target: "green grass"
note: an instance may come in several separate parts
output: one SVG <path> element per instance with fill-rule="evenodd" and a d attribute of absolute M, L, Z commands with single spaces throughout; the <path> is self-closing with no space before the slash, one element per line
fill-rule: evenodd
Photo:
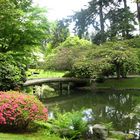
<path fill-rule="evenodd" d="M 28 79 L 43 78 L 50 78 L 57 77 L 61 77 L 65 74 L 65 70 L 64 72 L 58 71 L 49 71 L 39 70 L 33 69 L 29 69 L 27 73 L 27 75 L 30 75 L 32 76 L 28 76 Z M 32 73 L 34 72 L 38 72 L 40 74 L 36 74 L 31 75 L 31 74 Z"/>
<path fill-rule="evenodd" d="M 140 88 L 140 77 L 136 77 L 134 78 L 119 79 L 108 79 L 104 81 L 106 82 L 102 83 L 97 83 L 96 86 L 98 88 L 115 88 L 124 89 L 128 88 L 126 89 Z"/>
<path fill-rule="evenodd" d="M 0 133 L 0 140 L 62 140 L 62 139 L 58 137 L 53 135 L 51 137 L 49 134 L 49 136 L 45 134 L 39 133 L 25 134 L 19 134 L 5 133 Z"/>

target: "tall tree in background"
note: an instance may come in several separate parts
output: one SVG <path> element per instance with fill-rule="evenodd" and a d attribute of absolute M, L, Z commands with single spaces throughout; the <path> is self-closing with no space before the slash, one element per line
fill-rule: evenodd
<path fill-rule="evenodd" d="M 55 21 L 55 22 L 51 24 L 50 29 L 50 36 L 48 42 L 53 47 L 51 48 L 55 48 L 59 46 L 60 44 L 61 43 L 65 41 L 66 39 L 70 34 L 68 26 L 68 23 L 64 20 L 57 20 L 59 21 Z"/>
<path fill-rule="evenodd" d="M 136 23 L 134 19 L 135 18 L 133 13 L 131 12 L 129 7 L 127 4 L 127 0 L 115 0 L 117 1 L 110 0 L 93 0 L 91 1 L 90 1 L 86 8 L 81 10 L 81 11 L 75 13 L 73 17 L 73 21 L 75 22 L 75 30 L 79 37 L 84 37 L 85 32 L 88 32 L 89 27 L 91 30 L 91 26 L 94 28 L 93 33 L 94 31 L 94 35 L 92 38 L 93 42 L 97 44 L 100 44 L 106 41 L 106 39 L 118 38 L 118 39 L 122 38 L 123 39 L 132 37 L 130 33 L 134 30 L 134 24 Z"/>
<path fill-rule="evenodd" d="M 74 30 L 76 34 L 77 34 L 80 39 L 84 37 L 86 32 L 87 32 L 88 24 L 87 16 L 88 12 L 87 14 L 88 11 L 85 9 L 83 10 L 82 8 L 80 12 L 76 12 L 74 16 L 72 17 L 75 22 L 75 26 Z"/>
<path fill-rule="evenodd" d="M 140 0 L 136 0 L 137 8 L 137 16 L 139 24 L 139 35 L 140 33 Z"/>
<path fill-rule="evenodd" d="M 110 24 L 110 25 L 107 32 L 108 32 L 108 38 L 111 40 L 119 38 L 120 39 L 128 39 L 132 37 L 132 36 L 131 32 L 135 30 L 135 29 L 134 25 L 136 24 L 134 14 L 130 12 L 130 10 L 128 6 L 125 10 L 125 8 L 117 8 L 109 11 L 108 16 L 107 14 Z"/>
<path fill-rule="evenodd" d="M 95 29 L 96 33 L 96 38 L 98 38 L 98 44 L 99 44 L 105 41 L 106 40 L 105 31 L 106 14 L 106 12 L 108 8 L 108 7 L 113 6 L 111 5 L 115 3 L 111 0 L 93 0 L 91 1 L 90 1 L 87 7 L 88 8 L 83 9 L 79 12 L 75 13 L 75 16 L 74 14 L 73 18 L 75 22 L 76 28 L 78 32 L 79 37 L 82 37 L 85 32 L 86 30 L 87 32 L 88 27 L 92 27 L 91 26 Z"/>
<path fill-rule="evenodd" d="M 121 8 L 123 10 L 122 14 L 123 14 L 122 20 L 124 23 L 122 25 L 124 29 L 122 31 L 122 36 L 124 39 L 128 39 L 131 38 L 130 32 L 135 30 L 134 25 L 136 24 L 135 19 L 135 17 L 134 12 L 133 14 L 130 10 L 130 8 L 127 4 L 127 0 L 120 0 L 118 1 L 123 2 L 123 6 L 125 7 Z"/>

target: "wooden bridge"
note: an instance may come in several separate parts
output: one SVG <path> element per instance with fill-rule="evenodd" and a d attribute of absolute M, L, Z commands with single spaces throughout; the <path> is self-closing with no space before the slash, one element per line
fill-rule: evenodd
<path fill-rule="evenodd" d="M 25 86 L 32 86 L 36 85 L 41 86 L 42 84 L 49 83 L 70 83 L 68 82 L 77 83 L 86 83 L 90 82 L 90 79 L 86 79 L 72 78 L 39 78 L 41 79 L 36 79 L 28 80 L 22 85 Z"/>
<path fill-rule="evenodd" d="M 42 86 L 44 84 L 58 83 L 59 84 L 59 88 L 62 94 L 63 86 L 63 84 L 67 85 L 67 89 L 69 94 L 70 90 L 71 83 L 78 84 L 78 85 L 83 84 L 90 83 L 91 80 L 90 79 L 86 79 L 85 77 L 85 79 L 75 78 L 39 78 L 41 79 L 37 79 L 27 80 L 23 85 L 24 87 L 31 86 L 35 87 L 36 86 Z"/>

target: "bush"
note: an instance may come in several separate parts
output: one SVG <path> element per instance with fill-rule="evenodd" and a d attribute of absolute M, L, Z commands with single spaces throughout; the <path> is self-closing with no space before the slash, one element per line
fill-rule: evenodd
<path fill-rule="evenodd" d="M 82 60 L 84 61 L 75 61 L 75 62 L 72 69 L 72 73 L 74 73 L 75 77 L 82 78 L 89 78 L 93 77 L 94 73 L 94 68 L 91 62 L 87 60 Z"/>
<path fill-rule="evenodd" d="M 31 122 L 38 121 L 46 121 L 47 119 L 47 110 L 40 101 L 33 96 L 29 95 L 27 95 L 17 92 L 0 92 L 0 130 L 21 130 L 26 129 Z"/>
<path fill-rule="evenodd" d="M 52 125 L 56 126 L 51 128 L 53 132 L 61 136 L 61 137 L 65 137 L 73 139 L 76 139 L 80 137 L 84 136 L 88 129 L 87 121 L 85 121 L 83 120 L 84 114 L 82 112 L 78 111 L 73 111 L 71 112 L 67 112 L 63 114 L 59 112 L 56 112 L 55 117 L 55 118 L 51 120 L 52 124 Z"/>
<path fill-rule="evenodd" d="M 58 49 L 59 48 L 55 49 L 56 53 L 55 51 L 54 53 L 47 56 L 47 60 L 45 66 L 47 67 L 44 69 L 59 70 L 70 70 L 73 63 L 73 61 L 74 57 L 71 49 L 69 48 L 64 48 Z"/>
<path fill-rule="evenodd" d="M 46 68 L 44 69 L 59 70 L 69 70 L 69 72 L 72 68 L 74 61 L 80 57 L 81 60 L 85 55 L 86 51 L 91 49 L 91 45 L 93 47 L 90 42 L 86 40 L 80 39 L 77 37 L 70 37 L 58 47 L 52 51 L 52 53 L 47 56 L 46 59 L 46 66 L 45 64 Z"/>
<path fill-rule="evenodd" d="M 9 54 L 1 54 L 0 52 L 0 89 L 3 91 L 12 90 L 19 86 L 21 84 L 26 80 L 25 75 L 25 68 L 21 65 L 23 64 L 20 64 L 14 60 L 13 56 Z"/>

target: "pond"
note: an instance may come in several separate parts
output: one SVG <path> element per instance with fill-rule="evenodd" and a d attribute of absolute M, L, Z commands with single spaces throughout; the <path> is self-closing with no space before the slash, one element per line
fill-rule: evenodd
<path fill-rule="evenodd" d="M 132 133 L 137 135 L 138 137 L 140 134 L 140 125 L 139 121 L 135 117 L 131 117 L 130 114 L 139 103 L 140 105 L 140 91 L 129 91 L 125 92 L 121 91 L 109 91 L 103 92 L 83 91 L 74 91 L 69 95 L 65 95 L 57 97 L 49 98 L 43 101 L 49 109 L 49 113 L 52 114 L 54 109 L 56 105 L 62 112 L 66 112 L 74 110 L 76 110 L 74 111 L 81 110 L 87 111 L 92 115 L 91 119 L 93 124 L 100 123 L 108 123 L 112 122 L 113 127 L 115 130 L 122 131 L 126 133 Z"/>

